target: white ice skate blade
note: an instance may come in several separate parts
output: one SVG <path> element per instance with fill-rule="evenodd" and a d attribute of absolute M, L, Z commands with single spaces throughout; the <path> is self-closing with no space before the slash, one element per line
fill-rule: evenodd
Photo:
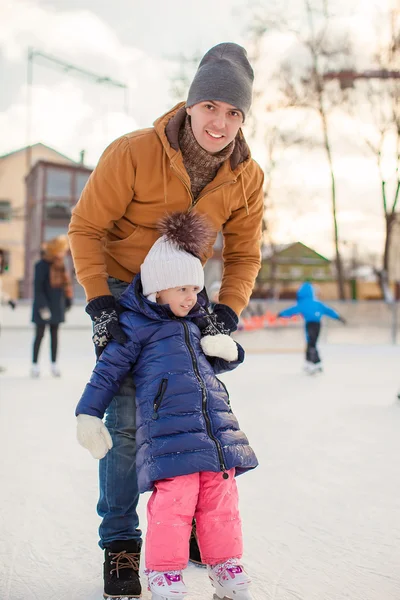
<path fill-rule="evenodd" d="M 237 590 L 233 590 L 228 592 L 221 586 L 216 582 L 212 581 L 212 584 L 215 590 L 214 595 L 214 600 L 252 600 L 252 596 L 248 588 L 244 584 L 243 587 L 245 589 Z"/>
<path fill-rule="evenodd" d="M 253 596 L 252 596 L 250 591 L 248 590 L 243 590 L 241 591 L 236 592 L 232 592 L 231 591 L 230 596 L 220 596 L 215 592 L 213 596 L 213 600 L 253 600 Z"/>

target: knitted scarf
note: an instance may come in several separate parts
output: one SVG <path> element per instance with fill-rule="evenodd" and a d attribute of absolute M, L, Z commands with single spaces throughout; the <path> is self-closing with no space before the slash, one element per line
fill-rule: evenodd
<path fill-rule="evenodd" d="M 214 179 L 220 167 L 231 155 L 235 146 L 235 140 L 218 153 L 213 155 L 208 152 L 200 146 L 196 140 L 191 127 L 190 121 L 190 117 L 186 116 L 184 123 L 179 133 L 179 144 L 183 157 L 184 165 L 190 178 L 192 192 L 195 204 L 202 189 Z"/>

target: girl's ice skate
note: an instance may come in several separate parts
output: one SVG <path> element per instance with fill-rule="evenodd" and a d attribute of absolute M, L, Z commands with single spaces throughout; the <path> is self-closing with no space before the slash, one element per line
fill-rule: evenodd
<path fill-rule="evenodd" d="M 212 584 L 215 589 L 216 598 L 222 599 L 227 598 L 233 600 L 251 600 L 251 595 L 249 589 L 251 581 L 244 569 L 237 559 L 234 558 L 222 563 L 212 566 L 208 566 L 208 574 Z"/>
<path fill-rule="evenodd" d="M 146 573 L 148 577 L 149 589 L 152 593 L 152 600 L 168 600 L 172 599 L 179 600 L 184 599 L 187 593 L 187 589 L 183 579 L 181 571 L 174 571 L 164 572 L 148 570 Z"/>

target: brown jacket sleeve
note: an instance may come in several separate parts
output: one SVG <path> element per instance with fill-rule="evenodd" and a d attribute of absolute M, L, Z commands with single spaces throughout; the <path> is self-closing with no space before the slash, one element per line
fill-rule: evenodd
<path fill-rule="evenodd" d="M 106 232 L 125 214 L 127 207 L 132 200 L 135 180 L 135 170 L 130 149 L 129 140 L 125 137 L 121 137 L 112 143 L 104 152 L 97 166 L 91 175 L 83 191 L 79 201 L 73 210 L 68 233 L 72 255 L 78 280 L 85 289 L 88 300 L 96 296 L 110 294 L 107 282 L 107 275 L 102 242 Z"/>
<path fill-rule="evenodd" d="M 263 183 L 264 178 L 263 173 L 257 164 L 257 187 L 248 200 L 248 212 L 244 205 L 233 212 L 223 229 L 224 241 L 224 248 L 223 252 L 224 266 L 221 289 L 218 301 L 229 306 L 239 315 L 248 303 L 258 273 L 261 265 L 261 247 L 262 221 L 264 210 Z"/>

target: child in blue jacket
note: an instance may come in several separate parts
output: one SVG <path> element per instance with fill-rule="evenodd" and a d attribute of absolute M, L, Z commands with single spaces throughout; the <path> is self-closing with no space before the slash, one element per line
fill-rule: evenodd
<path fill-rule="evenodd" d="M 321 328 L 321 317 L 326 316 L 338 320 L 345 324 L 345 321 L 335 310 L 318 300 L 314 288 L 311 283 L 307 282 L 301 286 L 297 292 L 297 304 L 278 313 L 277 318 L 285 318 L 300 314 L 303 318 L 305 322 L 305 330 L 307 346 L 306 349 L 306 359 L 305 370 L 311 374 L 322 370 L 322 365 L 319 353 L 317 349 L 317 343 Z"/>
<path fill-rule="evenodd" d="M 243 600 L 250 598 L 248 588 L 250 581 L 240 562 L 242 554 L 242 536 L 235 476 L 257 467 L 257 459 L 231 408 L 226 387 L 215 375 L 233 369 L 244 360 L 244 351 L 233 339 L 219 331 L 198 294 L 204 288 L 204 272 L 199 258 L 207 245 L 208 226 L 204 218 L 195 213 L 176 213 L 165 219 L 161 227 L 162 235 L 151 248 L 137 276 L 121 297 L 120 303 L 124 310 L 119 319 L 128 340 L 123 344 L 109 342 L 95 367 L 76 409 L 79 442 L 99 459 L 112 449 L 112 439 L 102 419 L 126 375 L 132 371 L 136 387 L 136 435 L 137 449 L 136 468 L 140 492 L 153 491 L 147 507 L 148 525 L 146 539 L 146 571 L 153 600 L 181 599 L 188 593 L 181 574 L 188 561 L 192 519 L 196 519 L 198 541 L 203 562 L 208 565 L 209 576 L 218 596 Z"/>

